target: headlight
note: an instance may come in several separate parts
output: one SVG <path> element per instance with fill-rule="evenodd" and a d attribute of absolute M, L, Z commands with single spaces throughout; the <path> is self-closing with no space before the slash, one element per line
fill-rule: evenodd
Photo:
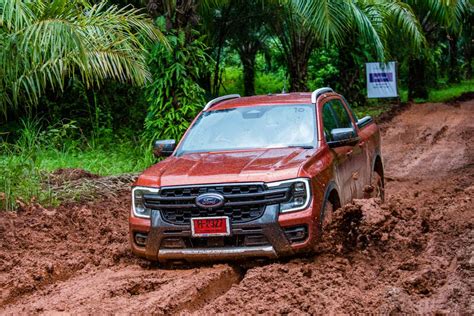
<path fill-rule="evenodd" d="M 159 188 L 141 187 L 134 187 L 132 190 L 132 207 L 134 216 L 142 218 L 150 218 L 151 213 L 151 209 L 147 209 L 144 204 L 144 195 L 147 194 L 155 194 L 159 192 Z"/>
<path fill-rule="evenodd" d="M 310 184 L 310 180 L 306 178 L 300 178 L 296 179 L 288 180 L 278 182 L 268 183 L 266 184 L 268 188 L 285 188 L 289 187 L 291 191 L 290 194 L 290 201 L 280 204 L 280 212 L 283 213 L 302 210 L 308 207 L 310 201 L 311 195 Z"/>

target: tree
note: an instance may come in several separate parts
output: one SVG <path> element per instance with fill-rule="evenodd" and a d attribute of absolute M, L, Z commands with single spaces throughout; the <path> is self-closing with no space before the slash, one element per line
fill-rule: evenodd
<path fill-rule="evenodd" d="M 469 10 L 464 19 L 463 24 L 462 22 L 463 27 L 461 35 L 462 40 L 462 44 L 464 55 L 464 67 L 465 75 L 466 79 L 472 79 L 473 75 L 472 63 L 474 52 L 473 42 L 474 32 L 474 6 L 471 5 Z"/>
<path fill-rule="evenodd" d="M 420 45 L 423 41 L 418 22 L 412 13 L 410 7 L 399 1 L 372 0 L 346 1 L 323 0 L 319 1 L 292 0 L 294 1 L 285 1 L 285 5 L 281 6 L 282 13 L 280 21 L 276 26 L 275 32 L 279 36 L 284 54 L 287 60 L 288 70 L 290 78 L 290 90 L 295 91 L 306 91 L 307 66 L 310 55 L 315 47 L 335 45 L 340 47 L 351 42 L 350 38 L 356 36 L 358 40 L 370 47 L 373 53 L 379 60 L 383 60 L 386 55 L 386 41 L 390 34 L 391 26 L 396 25 L 400 32 L 406 33 L 409 41 L 415 45 Z"/>
<path fill-rule="evenodd" d="M 150 68 L 153 75 L 153 79 L 146 89 L 148 108 L 145 124 L 145 139 L 152 140 L 167 138 L 179 139 L 188 127 L 190 122 L 205 104 L 205 92 L 198 82 L 204 71 L 210 68 L 210 58 L 206 52 L 206 46 L 201 35 L 195 29 L 200 17 L 196 11 L 208 2 L 199 3 L 194 0 L 165 0 L 161 1 L 151 0 L 148 4 L 148 8 L 154 16 L 159 16 L 156 21 L 170 43 L 171 49 L 164 49 L 162 45 L 156 45 L 151 49 Z"/>
<path fill-rule="evenodd" d="M 416 0 L 405 0 L 413 9 L 420 23 L 428 45 L 416 51 L 409 52 L 408 88 L 409 94 L 409 99 L 420 98 L 428 98 L 428 76 L 427 67 L 430 51 L 438 40 L 440 35 L 439 32 L 444 29 L 451 34 L 450 38 L 451 58 L 451 66 L 455 67 L 449 71 L 457 72 L 457 39 L 460 28 L 460 24 L 470 5 L 468 0 L 426 0 L 422 1 Z"/>
<path fill-rule="evenodd" d="M 243 67 L 244 91 L 245 95 L 249 96 L 255 94 L 255 66 L 257 53 L 265 49 L 267 39 L 269 35 L 268 26 L 274 19 L 275 14 L 271 7 L 263 1 L 253 1 L 249 2 L 244 0 L 234 0 L 230 9 L 229 33 L 230 46 L 237 51 Z"/>
<path fill-rule="evenodd" d="M 77 77 L 88 87 L 99 86 L 104 79 L 112 79 L 136 85 L 144 85 L 151 77 L 146 64 L 146 53 L 143 42 L 160 40 L 164 42 L 163 36 L 147 17 L 135 9 L 128 7 L 122 8 L 107 5 L 105 1 L 93 5 L 85 0 L 3 0 L 0 4 L 0 110 L 6 113 L 8 107 L 17 108 L 20 104 L 35 106 L 46 87 L 62 91 L 68 77 Z"/>
<path fill-rule="evenodd" d="M 158 139 L 180 139 L 192 120 L 205 104 L 205 91 L 196 83 L 197 79 L 208 66 L 209 57 L 205 52 L 205 46 L 200 38 L 187 42 L 184 30 L 172 29 L 164 32 L 172 49 L 168 49 L 160 45 L 155 45 L 151 50 L 150 66 L 153 76 L 153 80 L 146 89 L 148 108 L 145 120 L 145 138 L 151 141 Z"/>
<path fill-rule="evenodd" d="M 290 91 L 307 91 L 307 82 L 308 62 L 311 54 L 318 40 L 318 35 L 316 29 L 305 24 L 305 18 L 299 13 L 305 8 L 299 8 L 300 12 L 291 2 L 285 5 L 279 6 L 279 17 L 272 26 L 274 34 L 278 37 L 280 46 L 286 63 L 290 82 Z"/>

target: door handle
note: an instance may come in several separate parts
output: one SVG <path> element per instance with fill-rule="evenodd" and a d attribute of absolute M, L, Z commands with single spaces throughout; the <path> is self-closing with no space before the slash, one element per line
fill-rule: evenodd
<path fill-rule="evenodd" d="M 346 155 L 348 157 L 352 156 L 353 152 L 353 150 L 351 150 L 347 152 Z"/>
<path fill-rule="evenodd" d="M 360 143 L 359 141 L 359 147 L 363 147 L 365 145 L 365 141 L 361 141 Z"/>

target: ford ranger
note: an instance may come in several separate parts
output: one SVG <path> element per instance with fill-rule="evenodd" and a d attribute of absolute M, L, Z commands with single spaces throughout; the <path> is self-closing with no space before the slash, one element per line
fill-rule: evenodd
<path fill-rule="evenodd" d="M 310 93 L 269 94 L 264 96 L 242 97 L 235 95 L 224 96 L 210 101 L 192 123 L 179 144 L 172 140 L 155 141 L 154 155 L 167 158 L 145 170 L 132 186 L 132 205 L 129 220 L 130 241 L 133 253 L 150 260 L 164 262 L 173 261 L 221 260 L 251 258 L 274 258 L 313 250 L 320 237 L 323 229 L 331 220 L 332 211 L 355 198 L 370 196 L 384 198 L 384 178 L 379 129 L 370 116 L 358 119 L 344 98 L 329 88 L 322 88 Z"/>

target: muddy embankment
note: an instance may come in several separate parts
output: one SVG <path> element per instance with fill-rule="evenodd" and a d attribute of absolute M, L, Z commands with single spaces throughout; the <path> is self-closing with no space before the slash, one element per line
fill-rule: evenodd
<path fill-rule="evenodd" d="M 474 100 L 451 104 L 427 104 L 410 106 L 391 120 L 382 124 L 386 175 L 387 201 L 382 206 L 377 200 L 359 200 L 337 211 L 317 255 L 274 262 L 247 269 L 225 264 L 174 269 L 159 267 L 133 257 L 128 251 L 127 220 L 129 203 L 127 191 L 81 203 L 66 203 L 57 208 L 45 209 L 37 205 L 26 206 L 17 213 L 0 212 L 0 314 L 41 313 L 64 311 L 75 313 L 133 312 L 162 313 L 280 313 L 362 313 L 371 312 L 394 313 L 474 313 L 473 287 L 474 281 Z"/>

